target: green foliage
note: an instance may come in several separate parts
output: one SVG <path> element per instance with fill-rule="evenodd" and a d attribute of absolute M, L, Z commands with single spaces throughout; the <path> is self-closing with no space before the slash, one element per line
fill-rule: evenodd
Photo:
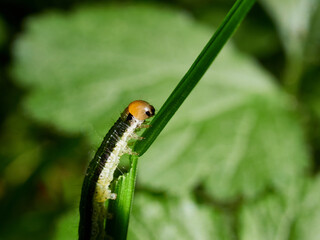
<path fill-rule="evenodd" d="M 276 65 L 282 53 L 277 52 L 275 32 L 264 32 L 271 25 L 260 27 L 254 20 L 255 15 L 249 17 L 243 28 L 251 25 L 252 31 L 241 31 L 236 37 L 236 44 L 228 43 L 198 85 L 148 151 L 140 158 L 138 166 L 137 195 L 133 203 L 133 210 L 129 228 L 129 239 L 291 239 L 314 240 L 319 236 L 319 178 L 307 177 L 310 170 L 316 171 L 317 160 L 310 152 L 317 152 L 316 141 L 305 133 L 307 127 L 315 139 L 320 139 L 320 132 L 308 122 L 310 118 L 316 125 L 320 122 L 319 79 L 319 17 L 319 5 L 316 1 L 290 0 L 284 1 L 262 1 L 261 5 L 270 16 L 277 30 L 286 55 L 282 86 L 274 75 L 261 66 L 266 59 L 258 61 L 246 53 L 239 51 L 238 47 L 255 46 L 253 52 L 265 57 L 268 48 L 278 53 L 269 60 Z M 74 239 L 77 235 L 78 213 L 77 207 L 85 166 L 91 157 L 85 156 L 91 148 L 91 155 L 101 142 L 102 138 L 129 102 L 135 99 L 146 99 L 158 110 L 197 56 L 214 31 L 208 23 L 214 10 L 206 8 L 207 17 L 201 17 L 201 22 L 179 6 L 172 7 L 134 4 L 82 6 L 66 12 L 50 10 L 28 18 L 14 45 L 10 72 L 15 84 L 27 90 L 19 108 L 3 124 L 4 131 L 0 138 L 1 162 L 0 197 L 3 215 L 9 217 L 3 223 L 0 230 L 5 239 L 19 239 L 19 233 L 26 239 L 49 239 L 52 234 L 55 239 Z M 80 134 L 87 140 L 86 144 L 74 139 Z M 47 187 L 46 191 L 34 190 L 43 185 Z M 270 41 L 262 38 L 260 34 L 270 37 Z M 42 131 L 46 132 L 46 136 L 38 135 Z M 27 207 L 38 210 L 25 211 Z M 44 226 L 50 226 L 49 232 Z"/>
<path fill-rule="evenodd" d="M 156 239 L 160 240 L 165 239 L 175 239 L 179 240 L 188 239 L 231 239 L 231 231 L 228 227 L 228 217 L 224 215 L 221 211 L 214 209 L 202 204 L 199 204 L 191 198 L 187 196 L 180 198 L 167 198 L 154 196 L 144 193 L 135 195 L 135 197 L 129 234 L 127 238 L 132 240 L 145 239 Z"/>
<path fill-rule="evenodd" d="M 170 10 L 158 9 L 154 7 L 136 6 L 123 8 L 110 6 L 108 7 L 90 7 L 79 9 L 71 15 L 65 17 L 57 13 L 46 14 L 39 18 L 29 19 L 28 30 L 18 41 L 15 48 L 16 61 L 13 72 L 19 82 L 24 85 L 33 89 L 25 103 L 27 110 L 37 119 L 48 122 L 60 129 L 70 132 L 92 132 L 94 127 L 98 132 L 98 136 L 91 136 L 93 142 L 97 144 L 100 140 L 99 136 L 103 135 L 131 99 L 142 98 L 150 101 L 157 107 L 164 101 L 177 81 L 183 74 L 195 58 L 206 41 L 210 36 L 210 31 L 201 26 L 197 26 L 189 17 L 183 14 L 177 14 Z M 175 47 L 180 44 L 179 48 Z"/>
<path fill-rule="evenodd" d="M 239 196 L 253 197 L 268 187 L 285 188 L 286 184 L 302 174 L 308 162 L 308 158 L 300 129 L 294 116 L 288 109 L 290 105 L 286 104 L 283 98 L 275 93 L 257 94 L 231 90 L 228 96 L 225 91 L 222 97 L 219 92 L 219 88 L 216 84 L 211 88 L 204 83 L 204 89 L 200 86 L 186 102 L 178 116 L 155 144 L 155 148 L 146 153 L 146 160 L 139 163 L 141 183 L 152 188 L 168 191 L 173 194 L 183 193 L 204 182 L 209 194 L 226 200 Z M 232 87 L 238 86 L 236 78 Z M 197 100 L 203 98 L 202 102 Z M 253 78 L 256 82 L 258 78 Z M 167 149 L 164 154 L 163 149 Z"/>
<path fill-rule="evenodd" d="M 153 119 L 151 123 L 155 127 L 146 129 L 143 135 L 145 141 L 140 141 L 135 145 L 134 150 L 141 155 L 144 153 L 157 137 L 167 124 L 200 80 L 215 59 L 218 54 L 235 31 L 254 4 L 255 0 L 238 0 L 233 6 L 228 13 L 224 20 L 198 56 L 195 60 L 192 65 L 172 92 L 161 108 L 158 113 Z"/>
<path fill-rule="evenodd" d="M 238 0 L 234 5 L 229 12 L 222 23 L 209 41 L 203 49 L 188 71 L 170 95 L 159 111 L 150 123 L 151 126 L 143 133 L 142 137 L 145 141 L 138 141 L 133 148 L 134 151 L 141 155 L 145 153 L 161 132 L 200 80 L 225 44 L 250 10 L 255 1 L 254 0 L 242 1 Z M 111 222 L 116 224 L 114 225 L 108 226 L 108 219 L 107 222 L 107 229 L 113 229 L 109 235 L 119 239 L 126 239 L 130 210 L 136 179 L 137 157 L 132 157 L 132 163 L 130 171 L 125 178 L 119 180 L 120 183 L 116 183 L 115 191 L 118 195 L 118 198 L 115 203 L 111 202 L 109 213 L 113 214 L 116 220 L 111 219 Z"/>
<path fill-rule="evenodd" d="M 274 0 L 262 0 L 262 3 L 271 16 L 275 22 L 285 49 L 290 55 L 302 54 L 304 49 L 309 32 L 310 28 L 311 19 L 314 13 L 317 8 L 317 0 L 301 0 L 281 1 L 281 2 Z"/>
<path fill-rule="evenodd" d="M 122 9 L 116 7 L 81 9 L 64 19 L 56 14 L 46 15 L 37 21 L 33 19 L 28 25 L 31 30 L 17 44 L 18 63 L 13 70 L 23 83 L 34 87 L 26 102 L 26 106 L 33 116 L 70 132 L 92 131 L 92 125 L 99 134 L 110 127 L 112 118 L 116 118 L 118 114 L 126 103 L 133 99 L 133 95 L 142 96 L 157 107 L 168 94 L 168 88 L 173 86 L 173 80 L 180 77 L 197 53 L 194 49 L 201 48 L 211 32 L 192 22 L 184 16 L 167 10 L 160 10 L 150 7 L 141 6 Z M 205 184 L 210 193 L 220 198 L 232 198 L 239 195 L 251 197 L 271 186 L 279 187 L 302 173 L 308 161 L 299 126 L 295 117 L 290 111 L 293 105 L 274 83 L 272 77 L 247 56 L 238 52 L 231 44 L 224 48 L 223 52 L 206 74 L 203 81 L 190 97 L 155 145 L 141 161 L 141 182 L 146 186 L 168 191 L 174 194 L 188 191 L 205 180 Z M 52 32 L 62 24 L 65 28 L 49 35 L 46 31 L 50 28 Z M 30 61 L 26 52 L 32 53 L 34 61 Z M 178 49 L 180 39 L 186 39 Z M 135 32 L 135 37 L 131 37 L 130 30 Z M 46 81 L 41 80 L 51 72 Z M 168 153 L 164 154 L 162 149 L 168 149 Z M 125 84 L 129 78 L 131 85 Z M 43 54 L 44 49 L 51 52 Z M 115 19 L 115 15 L 123 17 Z M 85 77 L 91 73 L 91 78 Z M 95 56 L 99 51 L 100 57 Z M 98 143 L 97 137 L 93 142 Z M 199 157 L 203 161 L 196 161 Z M 176 175 L 179 170 L 182 174 Z M 167 54 L 167 60 L 163 59 Z M 119 87 L 122 81 L 123 87 Z"/>
<path fill-rule="evenodd" d="M 292 92 L 296 92 L 299 87 L 302 73 L 305 66 L 304 60 L 306 53 L 307 45 L 309 45 L 309 33 L 311 26 L 311 20 L 317 8 L 319 1 L 315 0 L 294 0 L 288 1 L 266 0 L 262 0 L 262 3 L 271 16 L 274 20 L 278 29 L 281 40 L 285 50 L 286 51 L 287 63 L 284 74 L 283 79 L 287 89 Z"/>
<path fill-rule="evenodd" d="M 320 232 L 319 228 L 320 220 L 320 215 L 318 210 L 320 205 L 318 200 L 320 196 L 318 190 L 320 186 L 319 175 L 313 183 L 310 179 L 302 180 L 298 180 L 293 184 L 289 185 L 285 191 L 277 194 L 271 194 L 253 203 L 244 206 L 241 212 L 242 231 L 241 235 L 241 239 L 245 240 L 254 239 L 275 239 L 279 240 L 292 239 L 297 239 L 314 240 L 319 239 Z"/>

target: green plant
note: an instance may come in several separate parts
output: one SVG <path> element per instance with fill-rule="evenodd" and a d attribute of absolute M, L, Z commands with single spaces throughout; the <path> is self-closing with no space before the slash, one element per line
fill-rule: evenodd
<path fill-rule="evenodd" d="M 284 239 L 289 235 L 294 239 L 310 239 L 317 231 L 316 224 L 304 224 L 310 222 L 317 223 L 318 216 L 314 210 L 320 207 L 311 199 L 317 199 L 318 178 L 310 178 L 305 174 L 310 168 L 311 160 L 300 123 L 295 101 L 287 94 L 270 73 L 262 68 L 253 57 L 241 52 L 230 42 L 224 49 L 198 85 L 147 152 L 139 160 L 138 182 L 128 238 L 133 239 L 203 239 L 229 239 L 235 236 L 240 239 Z M 31 18 L 26 24 L 26 30 L 14 46 L 13 75 L 19 85 L 30 89 L 23 102 L 23 108 L 33 119 L 53 127 L 61 134 L 83 134 L 90 148 L 95 148 L 100 144 L 101 138 L 118 117 L 121 110 L 132 100 L 139 98 L 150 101 L 158 110 L 174 87 L 177 79 L 181 78 L 213 31 L 179 11 L 162 7 L 134 4 L 129 6 L 83 6 L 67 14 L 54 11 Z M 73 159 L 74 165 L 63 166 L 73 172 L 81 172 L 71 182 L 64 180 L 66 202 L 70 204 L 78 199 L 82 176 L 81 170 L 88 160 L 81 162 L 75 157 L 70 157 L 63 164 Z M 143 134 L 152 134 L 146 140 L 138 143 L 135 150 L 142 153 L 164 125 L 161 121 L 167 121 L 174 109 L 159 114 L 158 124 L 152 123 L 156 127 Z M 77 238 L 64 230 L 67 226 L 76 229 L 78 216 L 71 212 L 59 221 L 57 239 Z M 251 43 L 259 39 L 260 27 L 269 28 L 258 24 L 247 37 Z M 317 99 L 317 89 L 313 88 L 313 99 Z M 55 181 L 49 179 L 46 183 L 50 187 Z M 129 212 L 129 204 L 123 204 L 125 210 Z M 317 103 L 311 99 L 313 106 L 317 110 Z M 8 169 L 6 176 L 14 176 Z M 128 222 L 115 220 L 114 224 Z M 33 165 L 24 164 L 28 170 Z M 133 192 L 128 191 L 128 200 Z M 40 163 L 47 162 L 38 157 Z M 254 12 L 261 11 L 255 7 Z"/>
<path fill-rule="evenodd" d="M 146 130 L 142 136 L 145 140 L 137 142 L 134 149 L 141 156 L 149 147 L 169 121 L 199 81 L 232 34 L 234 32 L 253 5 L 256 0 L 238 0 L 234 5 L 219 28 L 204 48 L 189 70 L 174 90 L 151 123 L 152 127 Z M 108 200 L 108 212 L 112 217 L 106 220 L 106 228 L 107 236 L 117 239 L 126 239 L 130 213 L 136 178 L 138 157 L 136 156 L 131 157 L 132 164 L 128 173 L 120 177 L 115 183 L 114 191 L 117 195 L 117 200 Z M 81 228 L 85 228 L 85 226 L 80 226 Z"/>

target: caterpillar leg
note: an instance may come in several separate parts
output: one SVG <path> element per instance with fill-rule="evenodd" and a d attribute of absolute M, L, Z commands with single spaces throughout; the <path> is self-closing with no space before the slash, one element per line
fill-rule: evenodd
<path fill-rule="evenodd" d="M 138 127 L 141 129 L 142 128 L 148 128 L 152 126 L 149 124 L 142 124 Z"/>
<path fill-rule="evenodd" d="M 126 147 L 124 152 L 130 155 L 138 155 L 138 153 L 134 152 L 133 152 L 131 148 L 127 146 L 128 147 Z"/>
<path fill-rule="evenodd" d="M 135 140 L 142 140 L 145 138 L 143 137 L 138 136 L 134 131 L 131 135 L 131 138 Z"/>

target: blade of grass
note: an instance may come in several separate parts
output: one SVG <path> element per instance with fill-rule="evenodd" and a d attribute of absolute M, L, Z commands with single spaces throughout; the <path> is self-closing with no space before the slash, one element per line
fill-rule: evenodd
<path fill-rule="evenodd" d="M 154 118 L 150 124 L 152 127 L 146 130 L 142 135 L 146 140 L 137 142 L 134 149 L 140 156 L 144 154 L 160 133 L 187 97 L 199 81 L 211 64 L 227 41 L 232 35 L 253 5 L 256 0 L 238 0 L 233 6 L 213 36 L 209 41 L 200 54 L 166 101 Z"/>
<path fill-rule="evenodd" d="M 147 129 L 142 135 L 146 140 L 136 142 L 134 149 L 141 157 L 154 141 L 184 101 L 199 81 L 230 37 L 237 28 L 255 2 L 255 0 L 237 0 L 227 15 L 224 20 L 185 75 L 176 87 L 154 118 L 150 124 L 152 127 Z M 108 236 L 117 239 L 126 239 L 130 213 L 135 185 L 138 156 L 131 156 L 132 165 L 129 173 L 119 179 L 115 185 L 114 192 L 118 195 L 117 200 L 113 202 L 109 201 L 109 205 L 108 212 L 111 213 L 111 218 L 107 220 L 106 229 Z"/>
<path fill-rule="evenodd" d="M 130 214 L 131 210 L 133 195 L 135 187 L 135 181 L 137 166 L 136 167 L 137 162 L 135 159 L 132 163 L 130 170 L 127 174 L 120 176 L 120 177 L 115 184 L 113 192 L 117 193 L 118 197 L 114 200 L 108 202 L 108 207 L 107 211 L 110 218 L 106 222 L 106 226 L 105 230 L 106 232 L 106 236 L 112 236 L 113 239 L 126 239 Z"/>

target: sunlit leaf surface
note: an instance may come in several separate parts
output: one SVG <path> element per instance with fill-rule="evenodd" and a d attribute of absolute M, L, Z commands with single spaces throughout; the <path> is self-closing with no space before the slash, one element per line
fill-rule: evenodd
<path fill-rule="evenodd" d="M 98 145 L 102 137 L 128 103 L 134 99 L 144 99 L 159 107 L 167 97 L 171 90 L 180 79 L 210 36 L 212 31 L 194 22 L 189 16 L 169 9 L 158 9 L 148 6 L 130 6 L 122 8 L 111 6 L 78 9 L 71 14 L 53 13 L 32 18 L 28 21 L 25 34 L 20 37 L 15 46 L 16 63 L 13 67 L 13 74 L 19 79 L 19 83 L 31 89 L 24 104 L 27 111 L 38 120 L 70 133 L 82 132 L 89 136 L 94 146 Z M 268 74 L 252 59 L 230 45 L 225 47 L 205 76 L 205 78 L 187 100 L 163 133 L 139 162 L 139 182 L 144 186 L 178 195 L 193 190 L 195 186 L 203 185 L 208 194 L 219 199 L 232 199 L 239 196 L 252 197 L 270 187 L 280 189 L 285 188 L 288 181 L 299 176 L 308 165 L 308 158 L 300 127 L 296 117 L 292 112 L 295 106 L 286 95 L 280 92 L 272 77 Z"/>
<path fill-rule="evenodd" d="M 231 233 L 227 226 L 227 218 L 220 212 L 204 205 L 198 204 L 192 199 L 188 197 L 167 199 L 163 197 L 156 197 L 146 194 L 138 194 L 135 198 L 131 221 L 129 229 L 128 239 L 132 240 L 147 239 L 155 239 L 159 240 L 172 239 L 182 240 L 193 239 L 230 239 Z"/>
<path fill-rule="evenodd" d="M 300 239 L 309 240 L 314 240 L 319 239 L 320 231 L 319 227 L 320 221 L 320 215 L 319 192 L 320 182 L 318 177 L 316 181 L 312 182 L 308 180 L 298 180 L 285 191 L 280 194 L 272 194 L 254 203 L 248 205 L 243 208 L 241 214 L 242 230 L 240 239 L 244 240 L 255 239 L 264 240 L 275 239 L 280 240 L 291 239 L 296 240 Z"/>
<path fill-rule="evenodd" d="M 320 1 L 314 0 L 286 0 L 282 1 L 272 0 L 262 0 L 261 2 L 270 15 L 273 19 L 280 34 L 283 44 L 284 48 L 289 52 L 299 54 L 304 51 L 304 46 L 306 43 L 307 37 L 309 33 L 311 20 Z"/>

